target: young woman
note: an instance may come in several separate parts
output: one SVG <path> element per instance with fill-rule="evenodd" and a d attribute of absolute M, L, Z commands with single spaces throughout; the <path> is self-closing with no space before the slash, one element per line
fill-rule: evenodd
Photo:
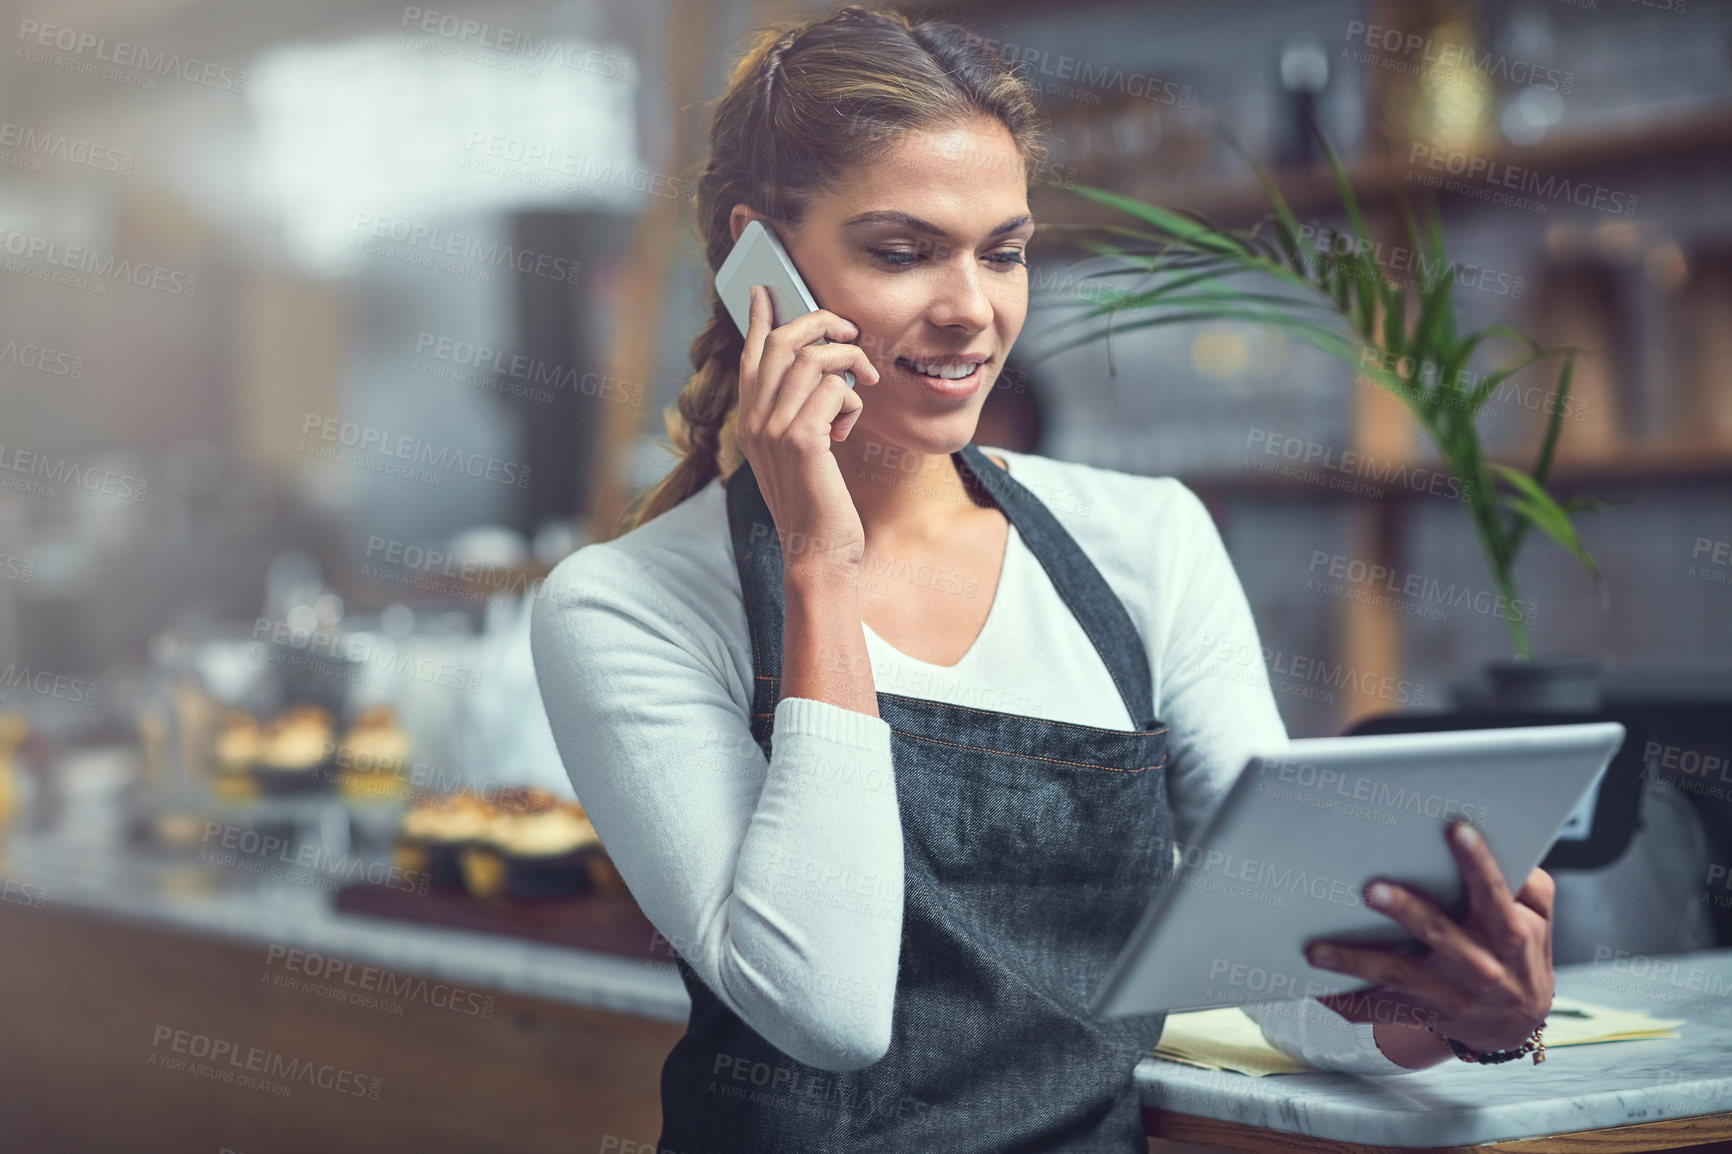
<path fill-rule="evenodd" d="M 1216 652 L 1260 652 L 1247 603 L 1210 516 L 1184 485 L 973 445 L 976 417 L 1023 325 L 1028 304 L 1028 170 L 1042 159 L 1031 90 L 963 28 L 855 8 L 759 37 L 718 102 L 695 204 L 713 270 L 752 218 L 774 227 L 824 309 L 774 327 L 761 291 L 743 340 L 719 300 L 692 350 L 696 371 L 668 423 L 682 458 L 623 537 L 579 550 L 552 574 L 532 626 L 541 694 L 572 781 L 630 889 L 676 953 L 693 1012 L 662 1073 L 663 1148 L 676 1151 L 1140 1151 L 1146 1148 L 1131 1071 L 1160 1035 L 1161 1015 L 1100 1021 L 1083 1008 L 1140 914 L 1249 753 L 1287 740 L 1266 680 L 1220 676 Z M 1378 983 L 1379 998 L 1354 1002 L 1358 1025 L 1323 1007 L 1265 1017 L 1265 1033 L 1293 1053 L 1335 1067 L 1398 1073 L 1448 1056 L 1443 1034 L 1482 1052 L 1519 1046 L 1550 1008 L 1549 879 L 1539 873 L 1512 899 L 1481 844 L 1456 846 L 1474 907 L 1459 924 L 1419 895 L 1389 886 L 1383 910 L 1433 948 L 1426 958 L 1342 945 L 1312 961 Z"/>

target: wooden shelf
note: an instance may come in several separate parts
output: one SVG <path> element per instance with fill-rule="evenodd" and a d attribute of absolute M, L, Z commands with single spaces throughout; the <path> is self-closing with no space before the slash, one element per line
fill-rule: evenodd
<path fill-rule="evenodd" d="M 1572 457 L 1559 454 L 1547 483 L 1548 489 L 1589 490 L 1596 486 L 1640 484 L 1681 485 L 1732 485 L 1732 446 L 1651 444 L 1626 446 L 1612 452 Z M 1179 473 L 1181 481 L 1213 496 L 1261 498 L 1292 497 L 1344 500 L 1364 499 L 1361 494 L 1327 485 L 1250 470 Z M 1427 491 L 1326 470 L 1314 470 L 1327 476 L 1382 489 L 1381 499 L 1399 500 L 1444 499 Z M 1417 457 L 1399 461 L 1378 461 L 1383 465 L 1442 470 L 1444 465 L 1435 458 Z M 1526 470 L 1533 465 L 1529 459 L 1499 461 Z"/>
<path fill-rule="evenodd" d="M 1716 108 L 1659 121 L 1561 133 L 1536 145 L 1486 150 L 1484 157 L 1499 164 L 1538 170 L 1550 174 L 1681 157 L 1695 160 L 1732 149 L 1732 108 Z M 1182 181 L 1141 193 L 1134 191 L 1142 164 L 1121 162 L 1102 165 L 1096 172 L 1079 176 L 1077 183 L 1110 188 L 1168 208 L 1203 212 L 1218 223 L 1249 223 L 1269 213 L 1267 197 L 1248 173 L 1242 179 Z M 1275 184 L 1298 216 L 1337 211 L 1339 200 L 1332 176 L 1325 167 L 1299 171 L 1272 171 Z M 1349 167 L 1350 181 L 1363 207 L 1372 207 L 1392 199 L 1404 188 L 1416 198 L 1421 190 L 1406 183 L 1407 164 L 1401 157 L 1359 161 Z M 1040 189 L 1048 219 L 1061 214 L 1066 223 L 1124 223 L 1126 218 L 1108 208 L 1055 189 Z M 1053 243 L 1063 245 L 1063 232 L 1053 234 Z"/>

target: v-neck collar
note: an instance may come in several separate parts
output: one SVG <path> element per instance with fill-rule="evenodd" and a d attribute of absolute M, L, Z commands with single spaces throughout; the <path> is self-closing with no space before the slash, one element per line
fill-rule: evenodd
<path fill-rule="evenodd" d="M 883 638 L 862 619 L 861 624 L 866 633 L 903 660 L 928 669 L 950 671 L 955 671 L 966 665 L 982 648 L 982 643 L 994 626 L 995 621 L 1001 614 L 1001 606 L 1006 599 L 1005 592 L 1013 556 L 1017 555 L 1020 538 L 1015 525 L 1007 519 L 1007 531 L 1003 556 L 988 613 L 975 637 L 963 655 L 954 664 L 942 665 L 915 657 L 901 650 Z"/>

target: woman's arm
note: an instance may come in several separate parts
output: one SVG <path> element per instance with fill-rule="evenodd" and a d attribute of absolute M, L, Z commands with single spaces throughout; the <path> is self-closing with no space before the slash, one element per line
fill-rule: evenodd
<path fill-rule="evenodd" d="M 881 718 L 826 702 L 789 696 L 776 706 L 772 757 L 766 760 L 747 724 L 751 686 L 741 684 L 724 639 L 685 604 L 662 594 L 652 574 L 615 547 L 590 546 L 558 566 L 532 618 L 532 652 L 547 714 L 568 773 L 621 875 L 654 925 L 720 1000 L 771 1042 L 802 1063 L 837 1072 L 865 1067 L 888 1050 L 901 935 L 903 851 L 887 725 Z"/>
<path fill-rule="evenodd" d="M 858 581 L 856 568 L 789 559 L 784 570 L 784 640 L 782 696 L 824 702 L 874 718 L 878 717 L 876 692 L 857 599 Z"/>
<path fill-rule="evenodd" d="M 1177 489 L 1174 521 L 1157 544 L 1163 557 L 1155 573 L 1155 597 L 1166 618 L 1164 648 L 1155 664 L 1162 674 L 1157 689 L 1158 716 L 1169 728 L 1169 790 L 1178 841 L 1188 844 L 1222 800 L 1251 754 L 1283 750 L 1290 740 L 1273 695 L 1255 622 L 1230 556 L 1205 506 L 1191 490 L 1172 480 Z"/>
<path fill-rule="evenodd" d="M 1160 718 L 1170 726 L 1170 782 L 1179 842 L 1187 845 L 1219 803 L 1252 753 L 1280 750 L 1289 740 L 1275 701 L 1256 624 L 1231 559 L 1207 509 L 1191 490 L 1182 487 L 1171 548 L 1172 568 L 1163 575 L 1178 592 L 1162 660 Z M 1272 1046 L 1317 1068 L 1368 1074 L 1403 1074 L 1408 1068 L 1389 1060 L 1375 1042 L 1373 1025 L 1354 1023 L 1315 999 L 1307 998 L 1244 1007 Z"/>
<path fill-rule="evenodd" d="M 865 547 L 864 528 L 831 448 L 852 430 L 864 406 L 859 394 L 842 382 L 841 371 L 852 368 L 863 387 L 875 385 L 880 375 L 861 349 L 846 342 L 859 336 L 856 324 L 820 309 L 775 328 L 767 291 L 754 284 L 740 367 L 738 444 L 750 464 L 780 539 L 785 597 L 783 696 L 809 698 L 877 718 L 877 702 L 857 599 L 858 574 Z"/>

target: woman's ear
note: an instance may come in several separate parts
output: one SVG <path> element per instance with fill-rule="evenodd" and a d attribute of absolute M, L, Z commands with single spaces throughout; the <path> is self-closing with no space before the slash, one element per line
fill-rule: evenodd
<path fill-rule="evenodd" d="M 761 214 L 757 212 L 743 202 L 735 205 L 732 210 L 730 218 L 730 227 L 732 240 L 737 242 L 746 225 L 755 219 L 764 219 Z"/>

